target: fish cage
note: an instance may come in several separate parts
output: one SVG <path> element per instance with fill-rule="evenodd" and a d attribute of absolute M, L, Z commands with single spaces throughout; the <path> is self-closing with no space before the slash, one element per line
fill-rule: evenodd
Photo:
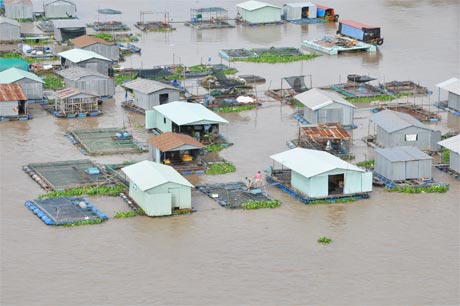
<path fill-rule="evenodd" d="M 380 102 L 376 102 L 377 106 L 370 109 L 374 113 L 387 109 L 399 112 L 408 114 L 422 122 L 437 122 L 441 120 L 439 113 L 428 110 L 419 105 L 409 104 L 410 103 L 398 104 L 387 104 Z"/>
<path fill-rule="evenodd" d="M 241 182 L 234 182 L 230 183 L 226 183 L 212 184 L 197 186 L 198 190 L 207 195 L 214 200 L 223 207 L 228 208 L 239 208 L 243 204 L 249 201 L 268 201 L 273 200 L 263 191 L 265 187 L 256 188 L 249 190 L 245 183 Z"/>
<path fill-rule="evenodd" d="M 385 95 L 385 92 L 380 88 L 369 84 L 352 82 L 346 82 L 348 83 L 343 83 L 331 85 L 322 89 L 327 89 L 332 90 L 348 98 L 376 97 L 376 96 Z"/>
<path fill-rule="evenodd" d="M 106 215 L 100 211 L 92 204 L 84 198 L 76 197 L 57 197 L 59 198 L 38 199 L 27 201 L 25 202 L 25 206 L 42 220 L 46 225 L 66 225 L 89 224 L 101 223 L 109 218 Z"/>
<path fill-rule="evenodd" d="M 229 61 L 233 61 L 250 57 L 254 57 L 270 55 L 277 56 L 299 56 L 305 54 L 301 50 L 297 48 L 287 47 L 282 47 L 278 48 L 274 47 L 268 48 L 258 48 L 249 50 L 247 49 L 225 49 L 219 51 L 219 56 L 224 59 Z"/>
<path fill-rule="evenodd" d="M 122 154 L 125 153 L 141 153 L 146 151 L 143 145 L 139 144 L 133 137 L 119 137 L 116 135 L 124 135 L 129 134 L 125 130 L 117 128 L 101 128 L 97 129 L 93 129 L 73 130 L 68 133 L 76 140 L 76 144 L 80 145 L 85 152 L 90 155 Z"/>
<path fill-rule="evenodd" d="M 230 19 L 228 17 L 228 12 L 226 9 L 219 7 L 208 7 L 210 8 L 191 9 L 190 17 L 190 21 L 186 22 L 185 25 L 198 29 L 228 28 L 236 27 L 226 21 Z"/>
<path fill-rule="evenodd" d="M 380 84 L 379 83 L 379 87 L 388 92 L 392 94 L 426 94 L 429 92 L 427 88 L 420 85 L 412 81 L 390 81 L 392 82 L 388 82 Z"/>
<path fill-rule="evenodd" d="M 97 165 L 90 160 L 87 159 L 83 160 L 78 160 L 38 163 L 32 163 L 22 168 L 33 179 L 44 188 L 47 190 L 61 190 L 86 186 L 98 186 L 113 183 L 107 175 L 99 169 Z"/>

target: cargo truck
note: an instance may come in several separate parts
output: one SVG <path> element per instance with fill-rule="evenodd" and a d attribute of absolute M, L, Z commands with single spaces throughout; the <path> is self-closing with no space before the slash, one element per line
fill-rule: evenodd
<path fill-rule="evenodd" d="M 380 27 L 371 26 L 354 21 L 350 20 L 344 20 L 339 22 L 339 27 L 337 33 L 338 35 L 342 35 L 348 37 L 370 44 L 377 45 L 382 45 L 384 40 L 381 36 Z"/>

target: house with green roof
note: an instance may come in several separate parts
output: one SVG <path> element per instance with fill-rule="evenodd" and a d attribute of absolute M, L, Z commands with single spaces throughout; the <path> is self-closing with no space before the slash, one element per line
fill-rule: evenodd
<path fill-rule="evenodd" d="M 0 72 L 0 84 L 12 84 L 16 83 L 20 84 L 29 102 L 38 101 L 43 101 L 43 86 L 44 82 L 41 78 L 34 74 L 30 72 L 19 69 L 14 67 Z"/>
<path fill-rule="evenodd" d="M 68 68 L 76 66 L 93 70 L 105 75 L 112 77 L 113 75 L 112 60 L 92 51 L 76 48 L 58 53 L 61 58 L 61 64 L 62 68 Z"/>
<path fill-rule="evenodd" d="M 151 161 L 145 160 L 125 167 L 120 170 L 129 178 L 129 195 L 145 212 L 149 216 L 162 216 L 171 215 L 173 211 L 178 209 L 183 210 L 191 210 L 191 192 L 194 187 L 191 183 L 176 171 L 173 167 Z"/>

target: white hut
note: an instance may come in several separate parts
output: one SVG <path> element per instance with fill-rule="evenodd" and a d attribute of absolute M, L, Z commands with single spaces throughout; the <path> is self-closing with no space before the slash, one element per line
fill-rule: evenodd
<path fill-rule="evenodd" d="M 72 18 L 75 18 L 77 10 L 76 5 L 73 1 L 67 0 L 46 0 L 43 4 L 43 10 L 46 18 L 49 19 Z"/>
<path fill-rule="evenodd" d="M 285 20 L 290 21 L 305 19 L 317 18 L 317 5 L 310 2 L 303 2 L 301 3 L 289 3 L 284 5 L 283 8 L 283 15 Z"/>
<path fill-rule="evenodd" d="M 71 44 L 76 48 L 92 51 L 114 61 L 118 61 L 120 57 L 120 49 L 116 43 L 111 43 L 99 38 L 93 36 L 85 35 L 80 36 L 70 40 Z"/>
<path fill-rule="evenodd" d="M 129 91 L 133 94 L 132 100 L 133 104 L 142 109 L 147 110 L 151 110 L 155 106 L 162 105 L 171 102 L 180 100 L 180 90 L 173 86 L 156 81 L 142 78 L 138 78 L 136 79 L 122 84 L 122 87 Z"/>
<path fill-rule="evenodd" d="M 109 59 L 92 51 L 75 48 L 70 50 L 65 51 L 57 54 L 61 57 L 61 67 L 66 68 L 77 66 L 90 69 L 109 76 L 113 75 L 112 65 L 112 61 Z"/>
<path fill-rule="evenodd" d="M 281 7 L 266 3 L 252 0 L 236 4 L 238 12 L 240 21 L 250 24 L 276 23 L 281 21 L 282 10 Z"/>
<path fill-rule="evenodd" d="M 125 167 L 121 169 L 129 179 L 129 195 L 145 212 L 149 216 L 160 216 L 171 215 L 174 209 L 187 209 L 191 210 L 191 191 L 194 186 L 173 168 L 169 166 L 145 160 L 144 161 Z"/>

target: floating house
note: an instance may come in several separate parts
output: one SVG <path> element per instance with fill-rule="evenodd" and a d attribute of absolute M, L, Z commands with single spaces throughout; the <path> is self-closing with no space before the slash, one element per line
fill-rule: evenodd
<path fill-rule="evenodd" d="M 15 117 L 27 115 L 27 97 L 24 93 L 22 89 L 20 84 L 14 83 L 12 84 L 0 84 L 0 117 Z"/>
<path fill-rule="evenodd" d="M 237 16 L 239 22 L 250 24 L 264 24 L 277 23 L 281 22 L 282 9 L 281 7 L 266 3 L 252 0 L 237 4 L 238 18 Z"/>
<path fill-rule="evenodd" d="M 304 2 L 302 3 L 289 3 L 284 5 L 283 8 L 283 16 L 285 20 L 290 21 L 296 20 L 307 19 L 317 18 L 317 9 L 316 5 L 310 2 Z"/>
<path fill-rule="evenodd" d="M 56 72 L 63 77 L 66 87 L 77 88 L 82 90 L 86 90 L 94 93 L 102 97 L 112 97 L 115 93 L 115 84 L 114 79 L 107 76 L 96 71 L 89 69 L 76 66 L 62 70 Z"/>
<path fill-rule="evenodd" d="M 99 112 L 99 107 L 98 103 L 99 97 L 97 94 L 92 93 L 75 88 L 65 88 L 67 89 L 60 90 L 56 92 L 55 110 L 59 116 L 73 117 L 71 115 L 76 115 L 80 116 L 81 114 L 85 116 L 88 114 Z"/>
<path fill-rule="evenodd" d="M 65 51 L 57 54 L 61 57 L 61 67 L 66 68 L 77 66 L 93 70 L 105 75 L 112 77 L 113 75 L 112 61 L 109 59 L 92 51 L 75 48 L 70 50 Z"/>
<path fill-rule="evenodd" d="M 445 139 L 437 143 L 441 146 L 444 147 L 449 150 L 449 168 L 457 173 L 460 173 L 460 135 L 456 136 Z"/>
<path fill-rule="evenodd" d="M 52 20 L 55 40 L 59 42 L 64 42 L 69 40 L 86 34 L 86 25 L 83 21 L 76 19 L 65 19 L 61 20 Z"/>
<path fill-rule="evenodd" d="M 339 22 L 339 26 L 338 29 L 337 34 L 343 35 L 369 44 L 378 45 L 383 45 L 384 40 L 381 36 L 381 32 L 380 27 L 366 25 L 352 20 L 344 20 Z"/>
<path fill-rule="evenodd" d="M 80 48 L 80 49 L 92 51 L 102 56 L 110 59 L 113 61 L 118 61 L 120 57 L 120 50 L 116 43 L 111 43 L 99 38 L 92 36 L 84 35 L 71 39 L 70 42 L 75 48 Z"/>
<path fill-rule="evenodd" d="M 439 89 L 442 89 L 448 92 L 448 96 L 447 107 L 452 110 L 458 112 L 460 112 L 460 80 L 456 78 L 452 78 L 436 85 Z M 440 92 L 439 95 L 440 97 Z"/>
<path fill-rule="evenodd" d="M 0 44 L 3 43 L 7 43 L 18 42 L 20 41 L 21 27 L 20 25 L 16 20 L 3 17 L 0 16 Z"/>
<path fill-rule="evenodd" d="M 135 106 L 144 110 L 151 110 L 155 106 L 161 105 L 175 101 L 178 101 L 180 98 L 180 90 L 173 86 L 156 81 L 142 78 L 138 78 L 136 79 L 122 84 L 122 88 L 123 87 L 133 95 L 132 102 Z"/>
<path fill-rule="evenodd" d="M 16 83 L 21 85 L 23 91 L 29 101 L 30 102 L 36 100 L 43 101 L 43 87 L 44 81 L 39 77 L 33 73 L 16 68 L 11 68 L 0 72 L 0 84 L 12 84 Z"/>
<path fill-rule="evenodd" d="M 146 111 L 146 123 L 145 125 L 146 129 L 154 129 L 163 132 L 172 132 L 188 134 L 196 138 L 195 139 L 200 140 L 202 135 L 206 133 L 211 133 L 215 135 L 219 135 L 219 125 L 225 123 L 229 122 L 213 112 L 201 104 L 176 101 L 153 107 L 153 110 Z"/>
<path fill-rule="evenodd" d="M 337 22 L 339 18 L 339 15 L 335 13 L 335 12 L 334 8 L 322 5 L 317 4 L 316 6 L 317 8 L 317 18 L 322 18 L 328 21 L 333 21 Z"/>
<path fill-rule="evenodd" d="M 33 18 L 33 10 L 32 1 L 30 0 L 4 0 L 5 10 L 5 17 L 12 19 L 21 20 L 30 20 L 30 22 Z"/>
<path fill-rule="evenodd" d="M 282 184 L 290 187 L 297 193 L 299 193 L 310 198 L 323 198 L 333 196 L 352 196 L 358 194 L 368 193 L 372 191 L 372 173 L 358 167 L 328 153 L 323 151 L 299 148 L 295 148 L 287 151 L 270 156 L 274 161 L 282 165 L 283 169 L 271 169 L 269 176 Z"/>
<path fill-rule="evenodd" d="M 376 148 L 374 151 L 374 171 L 388 179 L 394 181 L 401 181 L 413 179 L 432 179 L 432 157 L 415 147 L 402 146 L 404 147 L 383 148 Z"/>
<path fill-rule="evenodd" d="M 309 124 L 328 123 L 339 123 L 345 127 L 354 127 L 354 123 L 353 121 L 355 106 L 344 99 L 339 95 L 333 92 L 323 90 L 315 88 L 299 94 L 294 97 L 297 101 L 304 105 L 303 115 Z"/>
<path fill-rule="evenodd" d="M 191 210 L 191 191 L 194 186 L 173 168 L 169 166 L 147 160 L 125 167 L 121 169 L 129 179 L 129 195 L 145 212 L 149 216 L 162 216 L 171 215 L 174 209 L 182 209 Z"/>
<path fill-rule="evenodd" d="M 413 117 L 407 114 L 390 110 L 388 109 L 374 114 L 370 116 L 369 120 L 374 123 L 374 129 L 371 133 L 373 132 L 375 136 L 375 144 L 380 147 L 387 148 L 405 146 L 411 146 L 419 148 L 421 150 L 438 151 L 439 147 L 438 143 L 441 139 L 441 131 L 432 128 L 422 123 Z"/>
<path fill-rule="evenodd" d="M 149 144 L 150 157 L 154 162 L 170 164 L 187 162 L 199 159 L 200 151 L 205 146 L 192 137 L 188 135 L 170 132 L 166 132 L 161 134 L 150 137 L 147 141 Z"/>
<path fill-rule="evenodd" d="M 76 14 L 77 10 L 76 5 L 73 1 L 67 0 L 48 0 L 43 2 L 43 9 L 46 19 L 76 18 Z"/>

